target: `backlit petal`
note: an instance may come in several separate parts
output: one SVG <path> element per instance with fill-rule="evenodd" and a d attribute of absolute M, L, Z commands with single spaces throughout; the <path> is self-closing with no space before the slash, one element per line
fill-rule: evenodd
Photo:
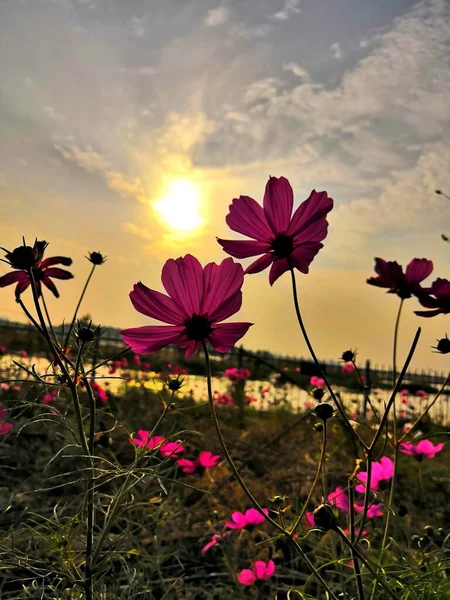
<path fill-rule="evenodd" d="M 292 217 L 288 232 L 289 235 L 296 235 L 304 231 L 313 223 L 325 219 L 326 215 L 333 207 L 333 199 L 328 197 L 327 193 L 325 191 L 319 192 L 312 190 L 310 196 L 297 208 Z"/>
<path fill-rule="evenodd" d="M 171 324 L 181 324 L 189 315 L 170 297 L 149 288 L 139 281 L 134 287 L 130 295 L 131 302 L 137 311 L 149 317 Z"/>
<path fill-rule="evenodd" d="M 269 243 L 257 241 L 247 241 L 227 240 L 219 239 L 218 237 L 217 241 L 221 245 L 225 252 L 236 258 L 245 258 L 259 255 L 268 252 L 271 248 Z"/>
<path fill-rule="evenodd" d="M 185 330 L 183 326 L 144 326 L 142 327 L 126 329 L 120 332 L 125 343 L 129 345 L 137 354 L 142 354 L 156 351 L 170 344 L 176 344 L 183 339 L 182 332 Z"/>
<path fill-rule="evenodd" d="M 263 208 L 253 199 L 247 196 L 241 196 L 233 201 L 229 208 L 229 212 L 226 218 L 226 222 L 231 229 L 236 232 L 257 240 L 262 241 L 268 240 L 273 235 L 267 223 Z"/>
<path fill-rule="evenodd" d="M 199 314 L 203 297 L 203 269 L 198 259 L 189 254 L 175 260 L 169 259 L 165 264 L 162 270 L 162 282 L 168 294 L 184 311 L 188 315 Z"/>
<path fill-rule="evenodd" d="M 208 339 L 215 350 L 219 352 L 226 352 L 233 348 L 239 339 L 241 339 L 246 333 L 252 324 L 243 322 L 238 322 L 236 323 L 224 323 L 214 326 L 212 332 L 208 337 Z"/>
<path fill-rule="evenodd" d="M 274 177 L 270 177 L 266 185 L 263 203 L 265 216 L 270 227 L 275 235 L 281 232 L 286 233 L 289 227 L 293 206 L 293 190 L 288 180 L 283 177 L 278 178 Z"/>

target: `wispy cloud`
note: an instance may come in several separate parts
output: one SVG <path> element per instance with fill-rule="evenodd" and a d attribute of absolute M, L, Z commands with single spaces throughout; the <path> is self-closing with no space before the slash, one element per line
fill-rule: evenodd
<path fill-rule="evenodd" d="M 222 5 L 210 10 L 207 14 L 205 18 L 205 25 L 209 27 L 216 27 L 224 24 L 230 19 L 232 12 L 231 7 L 226 5 Z"/>
<path fill-rule="evenodd" d="M 337 42 L 334 43 L 330 45 L 330 49 L 332 52 L 333 56 L 335 59 L 339 59 L 342 58 L 343 54 L 340 44 Z"/>
<path fill-rule="evenodd" d="M 297 14 L 301 12 L 300 5 L 300 0 L 284 0 L 284 5 L 282 9 L 272 15 L 272 18 L 281 21 L 285 21 L 289 19 L 293 15 Z"/>

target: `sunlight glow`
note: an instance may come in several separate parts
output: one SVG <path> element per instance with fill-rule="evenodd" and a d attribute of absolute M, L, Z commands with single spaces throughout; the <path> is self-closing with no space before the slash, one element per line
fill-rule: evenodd
<path fill-rule="evenodd" d="M 200 186 L 196 183 L 188 179 L 177 178 L 169 181 L 165 195 L 160 199 L 156 200 L 153 205 L 159 215 L 167 226 L 180 232 L 190 232 L 198 228 L 204 223 L 199 213 L 201 206 L 201 197 Z"/>

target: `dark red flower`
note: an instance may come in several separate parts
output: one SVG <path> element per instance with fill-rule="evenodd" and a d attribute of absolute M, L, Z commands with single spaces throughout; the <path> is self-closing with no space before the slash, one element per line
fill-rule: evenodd
<path fill-rule="evenodd" d="M 236 197 L 230 206 L 226 221 L 229 227 L 234 231 L 252 239 L 249 240 L 217 240 L 226 252 L 237 259 L 261 256 L 246 269 L 245 273 L 257 273 L 272 265 L 269 275 L 270 286 L 285 272 L 293 267 L 306 274 L 312 261 L 323 246 L 321 242 L 327 235 L 328 223 L 325 216 L 333 207 L 333 201 L 325 191 L 321 192 L 312 191 L 309 197 L 292 214 L 294 202 L 293 190 L 288 180 L 283 177 L 270 177 L 266 187 L 262 207 L 253 199 L 247 196 Z"/>
<path fill-rule="evenodd" d="M 414 311 L 418 316 L 427 317 L 432 317 L 441 314 L 446 314 L 450 313 L 450 281 L 439 278 L 432 283 L 431 287 L 424 290 L 424 293 L 419 299 L 421 305 L 432 310 L 426 311 Z"/>
<path fill-rule="evenodd" d="M 425 292 L 419 284 L 430 275 L 433 269 L 433 264 L 431 260 L 414 258 L 407 266 L 404 274 L 401 265 L 394 261 L 386 261 L 380 258 L 375 258 L 375 265 L 374 269 L 378 276 L 367 279 L 368 284 L 388 289 L 388 293 L 394 293 L 403 299 L 409 298 L 413 295 L 420 296 Z"/>
<path fill-rule="evenodd" d="M 29 270 L 31 269 L 36 284 L 38 295 L 42 293 L 41 285 L 44 284 L 58 299 L 59 293 L 51 278 L 66 279 L 74 278 L 71 272 L 53 266 L 57 264 L 62 264 L 69 267 L 72 263 L 72 258 L 58 256 L 44 259 L 43 256 L 47 243 L 43 241 L 36 241 L 33 247 L 24 245 L 17 248 L 11 252 L 7 252 L 5 256 L 7 262 L 15 269 L 21 269 L 6 274 L 0 278 L 0 287 L 5 287 L 17 283 L 15 294 L 17 300 L 31 283 L 30 279 Z"/>

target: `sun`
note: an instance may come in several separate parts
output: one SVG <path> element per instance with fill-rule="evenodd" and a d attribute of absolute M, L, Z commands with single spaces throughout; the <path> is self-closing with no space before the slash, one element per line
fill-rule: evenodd
<path fill-rule="evenodd" d="M 169 181 L 165 195 L 154 202 L 153 206 L 161 218 L 165 225 L 180 232 L 190 232 L 197 229 L 203 225 L 203 220 L 200 215 L 201 201 L 201 195 L 200 186 L 195 182 L 188 179 L 178 178 Z"/>

